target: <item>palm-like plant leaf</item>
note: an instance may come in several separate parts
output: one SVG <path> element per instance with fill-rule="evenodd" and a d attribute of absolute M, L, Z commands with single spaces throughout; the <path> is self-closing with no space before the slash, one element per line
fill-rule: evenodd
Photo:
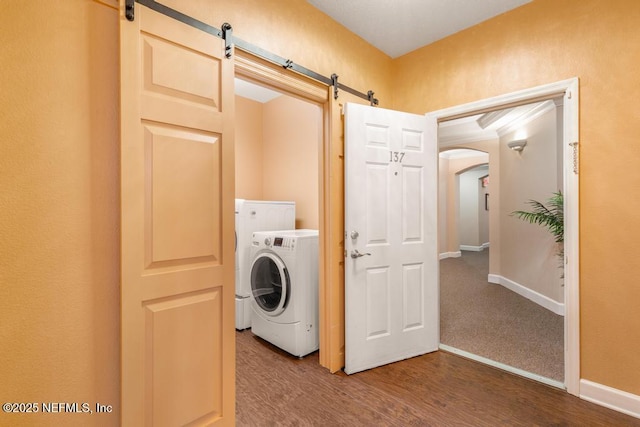
<path fill-rule="evenodd" d="M 532 212 L 522 211 L 515 211 L 510 214 L 533 224 L 538 224 L 544 226 L 551 232 L 558 244 L 557 254 L 559 258 L 559 267 L 563 269 L 564 265 L 564 210 L 563 212 L 564 204 L 563 195 L 560 190 L 552 195 L 548 201 L 548 207 L 540 202 L 531 199 L 527 203 L 533 207 Z M 561 278 L 564 278 L 564 274 L 562 274 Z"/>
<path fill-rule="evenodd" d="M 563 212 L 564 204 L 562 192 L 558 190 L 548 201 L 548 207 L 539 201 L 531 200 L 527 202 L 533 208 L 531 212 L 517 210 L 510 214 L 533 224 L 538 224 L 547 228 L 553 235 L 557 243 L 563 243 L 564 239 L 564 217 Z"/>

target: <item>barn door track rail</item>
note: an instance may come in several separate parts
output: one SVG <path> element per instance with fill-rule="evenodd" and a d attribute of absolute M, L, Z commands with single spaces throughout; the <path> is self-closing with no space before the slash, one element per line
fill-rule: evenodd
<path fill-rule="evenodd" d="M 289 59 L 284 58 L 245 41 L 233 35 L 232 25 L 226 23 L 219 29 L 157 2 L 153 0 L 125 0 L 125 15 L 128 21 L 135 21 L 135 3 L 138 3 L 166 16 L 225 40 L 225 54 L 227 58 L 231 58 L 234 47 L 295 72 L 325 84 L 334 88 L 334 99 L 338 99 L 339 89 L 369 101 L 371 106 L 377 106 L 379 102 L 374 96 L 374 92 L 370 90 L 365 94 L 338 82 L 338 74 L 333 74 L 329 78 L 298 64 Z"/>

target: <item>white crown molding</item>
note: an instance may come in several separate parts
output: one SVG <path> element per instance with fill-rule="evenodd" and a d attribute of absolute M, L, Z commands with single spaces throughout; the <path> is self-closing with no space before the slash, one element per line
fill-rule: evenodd
<path fill-rule="evenodd" d="M 493 111 L 484 114 L 480 116 L 477 120 L 478 125 L 483 129 L 485 129 L 498 121 L 509 114 L 514 108 L 505 108 L 505 109 Z"/>
<path fill-rule="evenodd" d="M 501 137 L 524 126 L 548 112 L 555 109 L 556 105 L 553 100 L 547 100 L 547 101 L 537 104 L 517 118 L 509 123 L 497 129 L 497 135 Z"/>
<path fill-rule="evenodd" d="M 470 158 L 482 158 L 484 162 L 488 162 L 489 158 L 489 154 L 482 151 L 464 148 L 456 148 L 439 152 L 439 157 L 451 160 L 451 159 Z"/>
<path fill-rule="evenodd" d="M 466 132 L 462 134 L 450 136 L 443 136 L 439 138 L 439 147 L 446 147 L 477 142 L 485 141 L 489 140 L 498 139 L 499 136 L 495 130 L 484 130 L 480 131 L 472 131 Z"/>

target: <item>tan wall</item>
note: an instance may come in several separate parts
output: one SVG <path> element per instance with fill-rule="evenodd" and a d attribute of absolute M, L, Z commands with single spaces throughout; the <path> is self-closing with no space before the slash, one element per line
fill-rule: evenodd
<path fill-rule="evenodd" d="M 581 378 L 640 395 L 640 317 L 637 312 L 640 301 L 640 288 L 637 284 L 640 268 L 635 258 L 640 246 L 638 235 L 640 228 L 640 198 L 633 197 L 640 185 L 640 145 L 637 136 L 640 132 L 640 122 L 637 115 L 637 102 L 640 97 L 640 82 L 635 71 L 640 65 L 640 56 L 634 46 L 640 45 L 640 2 L 633 0 L 604 1 L 600 0 L 538 0 L 395 60 L 393 64 L 395 86 L 393 107 L 418 114 L 578 76 L 580 80 L 580 241 Z"/>
<path fill-rule="evenodd" d="M 319 229 L 319 177 L 318 173 L 320 145 L 322 141 L 322 111 L 319 106 L 288 96 L 282 96 L 264 104 L 236 96 L 236 197 L 246 199 L 290 201 L 296 201 L 296 228 Z"/>
<path fill-rule="evenodd" d="M 119 242 L 118 11 L 93 1 L 29 2 L 10 0 L 2 2 L 2 23 L 0 27 L 0 80 L 0 130 L 2 149 L 0 160 L 0 379 L 0 394 L 4 402 L 84 402 L 114 405 L 112 414 L 1 414 L 0 424 L 16 426 L 25 425 L 118 425 L 120 416 L 119 263 Z"/>
<path fill-rule="evenodd" d="M 263 188 L 262 184 L 263 174 L 263 104 L 237 95 L 235 101 L 236 115 L 235 138 L 235 197 L 252 200 L 263 200 Z"/>
<path fill-rule="evenodd" d="M 318 229 L 319 223 L 318 201 L 319 197 L 319 156 L 322 140 L 322 110 L 319 106 L 287 96 L 281 96 L 264 105 L 263 187 L 264 198 L 268 200 L 292 200 L 296 202 L 296 228 Z"/>

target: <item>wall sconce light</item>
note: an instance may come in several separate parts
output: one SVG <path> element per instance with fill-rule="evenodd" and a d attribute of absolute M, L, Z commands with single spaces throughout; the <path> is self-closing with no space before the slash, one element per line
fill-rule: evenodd
<path fill-rule="evenodd" d="M 527 144 L 527 140 L 525 139 L 521 139 L 523 140 L 516 140 L 512 141 L 507 144 L 509 148 L 513 150 L 518 152 L 522 152 Z"/>

